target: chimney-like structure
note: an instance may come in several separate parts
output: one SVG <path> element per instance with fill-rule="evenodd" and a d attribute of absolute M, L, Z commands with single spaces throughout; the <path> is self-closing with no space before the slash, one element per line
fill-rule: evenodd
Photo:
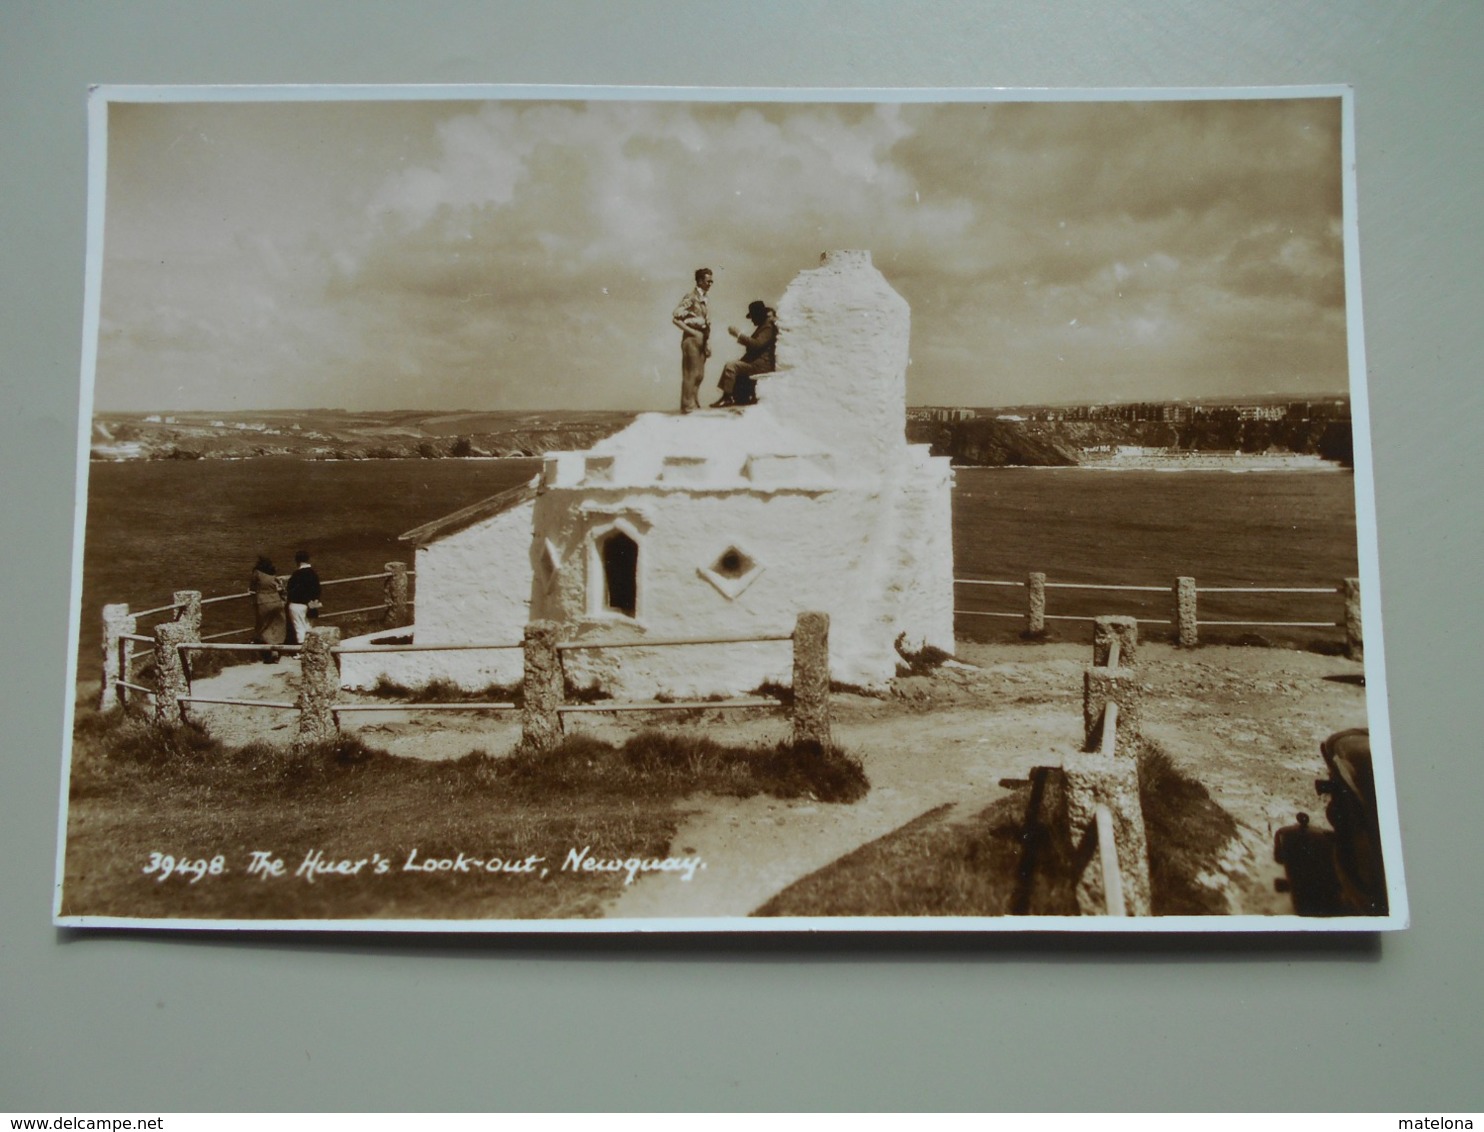
<path fill-rule="evenodd" d="M 540 480 L 409 532 L 418 545 L 415 642 L 515 641 L 537 620 L 559 625 L 566 679 L 622 699 L 727 697 L 792 679 L 795 646 L 789 638 L 802 614 L 827 614 L 830 678 L 848 685 L 881 687 L 894 677 L 902 655 L 927 645 L 953 650 L 952 473 L 948 460 L 905 440 L 905 383 L 910 331 L 910 309 L 861 251 L 836 251 L 796 277 L 779 301 L 778 372 L 759 377 L 757 405 L 682 413 L 647 413 L 587 450 L 548 454 Z M 411 668 L 477 688 L 494 680 L 495 665 L 519 665 L 518 652 L 412 652 L 405 661 L 342 655 L 342 678 L 358 688 Z"/>
<path fill-rule="evenodd" d="M 831 443 L 845 456 L 878 473 L 902 458 L 905 448 L 906 369 L 909 357 L 910 311 L 907 303 L 872 265 L 870 251 L 844 250 L 825 252 L 818 267 L 800 272 L 788 286 L 778 306 L 779 337 L 776 374 L 759 379 L 759 399 L 779 420 L 802 424 Z"/>

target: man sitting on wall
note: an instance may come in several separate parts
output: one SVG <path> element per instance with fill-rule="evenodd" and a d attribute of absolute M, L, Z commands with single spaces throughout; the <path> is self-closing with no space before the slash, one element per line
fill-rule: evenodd
<path fill-rule="evenodd" d="M 775 371 L 777 329 L 774 311 L 760 300 L 755 300 L 748 306 L 748 317 L 755 329 L 752 335 L 743 334 L 735 327 L 728 327 L 728 332 L 745 348 L 742 359 L 729 362 L 723 368 L 719 382 L 722 396 L 710 407 L 739 406 L 755 403 L 756 376 Z"/>

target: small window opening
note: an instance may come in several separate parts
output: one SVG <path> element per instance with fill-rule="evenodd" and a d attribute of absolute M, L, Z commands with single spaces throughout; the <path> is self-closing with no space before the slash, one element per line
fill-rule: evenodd
<path fill-rule="evenodd" d="M 725 551 L 718 559 L 712 568 L 717 574 L 725 578 L 734 579 L 740 578 L 753 567 L 753 562 L 749 557 L 733 546 Z"/>
<path fill-rule="evenodd" d="M 601 554 L 605 578 L 606 607 L 610 610 L 634 618 L 637 608 L 637 570 L 638 546 L 634 540 L 621 531 L 614 531 L 602 541 Z"/>

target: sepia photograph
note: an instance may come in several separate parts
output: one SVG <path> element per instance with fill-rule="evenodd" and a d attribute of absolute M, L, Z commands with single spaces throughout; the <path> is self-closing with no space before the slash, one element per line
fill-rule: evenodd
<path fill-rule="evenodd" d="M 1117 92 L 100 86 L 90 94 L 89 225 L 68 725 L 54 920 L 69 927 L 356 929 L 424 931 L 1380 931 L 1408 926 L 1383 665 L 1348 87 Z"/>

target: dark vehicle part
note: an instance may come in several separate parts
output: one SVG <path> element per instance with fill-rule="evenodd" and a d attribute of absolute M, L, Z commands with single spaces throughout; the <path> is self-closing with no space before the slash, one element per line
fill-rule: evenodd
<path fill-rule="evenodd" d="M 1382 916 L 1389 911 L 1368 729 L 1350 729 L 1332 734 L 1320 747 L 1329 776 L 1315 781 L 1316 793 L 1326 799 L 1326 814 L 1331 830 L 1311 829 L 1309 814 L 1298 813 L 1295 825 L 1283 827 L 1275 834 L 1274 857 L 1288 875 L 1275 881 L 1276 890 L 1291 893 L 1295 914 L 1303 916 Z"/>

